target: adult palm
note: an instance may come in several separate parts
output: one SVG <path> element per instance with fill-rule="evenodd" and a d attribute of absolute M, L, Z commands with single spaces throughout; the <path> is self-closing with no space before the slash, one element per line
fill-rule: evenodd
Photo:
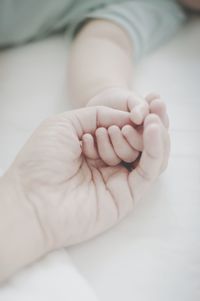
<path fill-rule="evenodd" d="M 159 119 L 150 115 L 145 119 L 143 137 L 144 149 L 140 160 L 136 168 L 131 171 L 120 164 L 116 166 L 108 166 L 100 158 L 90 159 L 84 154 L 81 141 L 84 134 L 89 133 L 93 136 L 98 127 L 107 128 L 112 125 L 122 127 L 127 124 L 131 124 L 130 113 L 103 107 L 89 107 L 64 113 L 48 119 L 40 125 L 18 155 L 11 168 L 19 177 L 23 194 L 27 203 L 32 209 L 39 224 L 48 250 L 77 243 L 86 240 L 111 227 L 129 212 L 155 179 L 159 175 L 163 160 L 163 127 Z"/>

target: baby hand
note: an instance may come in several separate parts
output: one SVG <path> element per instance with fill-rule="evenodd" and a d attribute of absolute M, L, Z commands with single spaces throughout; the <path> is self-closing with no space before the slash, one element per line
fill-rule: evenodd
<path fill-rule="evenodd" d="M 99 159 L 107 165 L 110 166 L 115 166 L 121 163 L 129 169 L 131 170 L 137 167 L 139 160 L 138 160 L 143 150 L 144 139 L 144 135 L 140 135 L 135 128 L 131 125 L 126 125 L 121 128 L 115 125 L 105 128 L 101 127 L 97 129 L 93 135 L 87 133 L 83 135 L 82 140 L 82 148 L 85 156 L 89 159 L 95 160 Z M 157 115 L 153 114 L 149 114 L 145 119 L 143 128 L 148 124 L 153 124 L 158 125 L 162 128 L 161 133 L 162 138 L 164 147 L 163 150 L 163 162 L 161 166 L 160 173 L 166 168 L 168 161 L 170 149 L 170 143 L 169 136 L 167 130 L 163 125 L 160 119 Z M 151 141 L 149 137 L 149 144 L 147 144 L 147 150 L 153 147 L 153 140 Z M 124 163 L 130 163 L 127 165 Z"/>
<path fill-rule="evenodd" d="M 166 129 L 169 127 L 169 121 L 165 105 L 158 94 L 152 93 L 143 98 L 138 96 L 134 93 L 126 89 L 118 88 L 108 88 L 91 99 L 88 104 L 89 106 L 98 105 L 104 105 L 119 110 L 131 112 L 131 118 L 133 125 L 127 125 L 120 129 L 115 126 L 113 126 L 107 130 L 102 128 L 98 129 L 95 140 L 102 141 L 99 147 L 99 153 L 103 161 L 111 165 L 116 165 L 123 161 L 128 163 L 133 162 L 139 157 L 143 148 L 143 123 L 148 114 L 154 114 L 158 116 Z M 87 136 L 83 138 L 88 141 L 86 142 L 92 144 L 92 137 Z M 90 146 L 88 156 L 91 156 L 91 148 Z M 169 146 L 166 145 L 166 152 L 168 153 Z M 95 152 L 93 152 L 93 156 L 95 156 Z"/>
<path fill-rule="evenodd" d="M 124 88 L 118 87 L 111 87 L 113 88 L 108 88 L 102 91 L 95 96 L 88 102 L 88 106 L 106 106 L 115 109 L 128 112 L 132 112 L 130 117 L 135 125 L 141 125 L 146 117 L 149 113 L 153 113 L 158 115 L 165 126 L 167 127 L 169 126 L 168 115 L 167 117 L 166 107 L 164 103 L 160 98 L 160 96 L 156 93 L 152 93 L 148 95 L 144 98 L 139 96 L 132 91 Z"/>
<path fill-rule="evenodd" d="M 130 125 L 126 125 L 121 128 L 116 125 L 112 125 L 107 128 L 101 127 L 97 128 L 94 135 L 87 133 L 83 135 L 82 140 L 84 153 L 87 158 L 95 160 L 99 158 L 106 164 L 110 166 L 115 166 L 122 162 L 130 163 L 135 161 L 138 157 L 143 148 L 143 143 L 141 135 L 137 131 L 134 127 Z M 124 132 L 128 134 L 128 140 L 123 134 Z"/>
<path fill-rule="evenodd" d="M 113 88 L 108 88 L 99 93 L 95 96 L 88 102 L 88 106 L 106 106 L 115 109 L 123 111 L 130 112 L 132 111 L 132 121 L 133 121 L 135 125 L 141 125 L 144 120 L 145 116 L 147 116 L 149 112 L 149 106 L 145 99 L 142 98 L 137 95 L 130 90 L 123 88 L 115 87 L 111 87 Z"/>

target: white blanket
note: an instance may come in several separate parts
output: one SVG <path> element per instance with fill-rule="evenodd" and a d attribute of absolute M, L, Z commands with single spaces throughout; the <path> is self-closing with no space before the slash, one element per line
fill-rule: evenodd
<path fill-rule="evenodd" d="M 69 249 L 56 252 L 14 277 L 10 282 L 0 289 L 0 301 L 7 301 L 25 300 L 44 301 L 48 300 L 70 301 L 84 300 L 91 301 L 97 300 L 134 301 L 200 301 L 200 124 L 199 120 L 200 116 L 200 19 L 194 18 L 173 40 L 140 63 L 136 71 L 136 89 L 143 94 L 152 90 L 159 91 L 168 104 L 171 122 L 172 154 L 168 170 L 159 180 L 145 199 L 140 203 L 132 214 L 112 230 L 89 242 Z M 30 134 L 41 120 L 52 114 L 65 110 L 69 108 L 66 90 L 66 68 L 67 63 L 66 52 L 66 44 L 62 37 L 55 37 L 44 41 L 13 50 L 6 51 L 0 54 L 0 169 L 5 170 Z"/>
<path fill-rule="evenodd" d="M 90 301 L 97 301 L 92 288 L 88 285 L 87 280 L 82 277 L 75 267 L 66 251 L 62 249 L 62 251 L 55 252 L 45 257 L 44 259 L 25 270 L 12 279 L 0 289 L 0 301 L 5 301 L 73 301 L 85 300 Z"/>

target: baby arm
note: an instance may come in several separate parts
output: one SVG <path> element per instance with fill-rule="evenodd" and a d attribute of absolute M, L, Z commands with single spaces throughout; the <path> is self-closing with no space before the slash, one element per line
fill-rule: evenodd
<path fill-rule="evenodd" d="M 72 45 L 69 67 L 69 88 L 73 104 L 78 107 L 86 105 L 90 99 L 103 90 L 113 87 L 118 87 L 130 90 L 133 79 L 133 51 L 131 42 L 126 32 L 113 22 L 105 20 L 96 20 L 94 19 L 85 24 L 77 35 Z"/>
<path fill-rule="evenodd" d="M 109 5 L 105 5 L 100 9 L 95 10 L 86 15 L 83 23 L 77 25 L 79 29 L 72 43 L 69 67 L 69 90 L 71 94 L 71 100 L 76 107 L 83 106 L 95 96 L 110 88 L 117 87 L 126 91 L 126 95 L 132 91 L 133 78 L 134 72 L 134 60 L 140 57 L 164 43 L 177 31 L 186 18 L 184 12 L 178 4 L 174 1 L 161 1 L 150 0 L 146 1 L 126 1 Z M 110 105 L 110 100 L 103 104 L 114 107 Z M 122 103 L 126 107 L 126 100 Z M 115 109 L 117 100 L 115 96 Z M 122 107 L 117 108 L 122 110 Z"/>
<path fill-rule="evenodd" d="M 83 106 L 87 104 L 92 105 L 102 105 L 126 111 L 130 111 L 134 108 L 132 121 L 136 124 L 141 124 L 149 112 L 149 107 L 145 100 L 134 93 L 131 86 L 133 81 L 133 46 L 127 33 L 114 23 L 106 20 L 92 20 L 83 27 L 75 39 L 72 45 L 69 70 L 69 88 L 74 106 Z M 166 123 L 168 118 L 165 113 L 153 109 L 151 112 L 160 115 L 161 119 L 165 119 Z"/>

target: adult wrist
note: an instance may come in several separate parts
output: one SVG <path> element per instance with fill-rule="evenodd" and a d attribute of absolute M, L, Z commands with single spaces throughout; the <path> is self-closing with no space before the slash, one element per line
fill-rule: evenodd
<path fill-rule="evenodd" d="M 26 265 L 31 263 L 48 252 L 48 250 L 41 227 L 33 208 L 26 198 L 26 196 L 20 184 L 20 180 L 16 172 L 9 170 L 4 176 L 0 178 L 0 282 L 5 280 L 15 272 Z"/>

